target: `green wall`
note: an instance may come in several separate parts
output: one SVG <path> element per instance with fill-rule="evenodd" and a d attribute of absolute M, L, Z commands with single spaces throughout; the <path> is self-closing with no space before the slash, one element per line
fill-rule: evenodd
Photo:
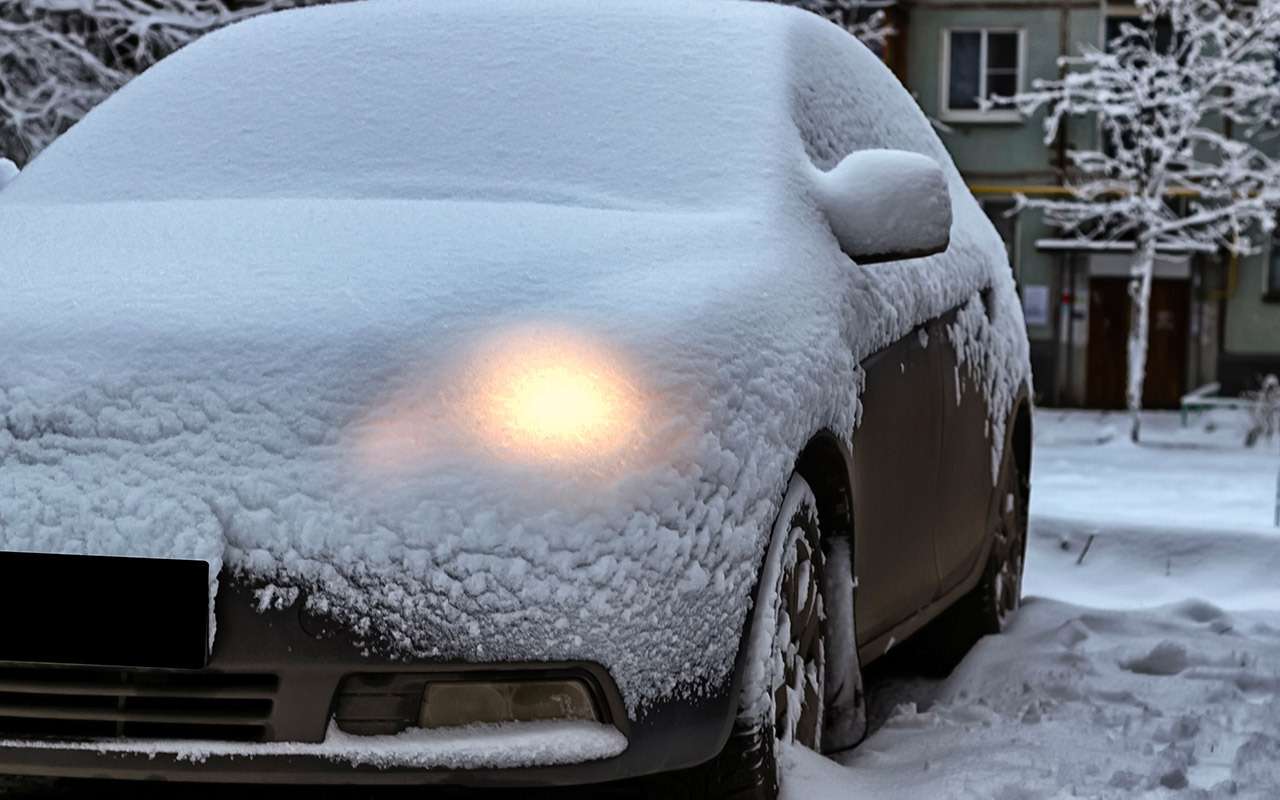
<path fill-rule="evenodd" d="M 1051 187 L 1057 184 L 1057 147 L 1044 143 L 1043 112 L 1019 121 L 952 121 L 942 115 L 940 91 L 942 80 L 942 34 L 947 29 L 1007 28 L 1023 30 L 1022 89 L 1030 89 L 1033 79 L 1058 77 L 1064 21 L 1068 54 L 1078 54 L 1082 43 L 1100 44 L 1104 4 L 1078 7 L 1056 0 L 1027 0 L 1017 8 L 998 8 L 984 0 L 937 0 L 933 2 L 902 1 L 899 8 L 905 16 L 906 51 L 901 61 L 905 82 L 927 114 L 941 122 L 939 135 L 980 199 L 1009 198 L 1008 187 Z M 1067 286 L 1066 256 L 1037 252 L 1035 240 L 1055 235 L 1043 223 L 1038 212 L 1028 211 L 1019 216 L 1015 257 L 1020 286 L 1047 286 L 1051 303 L 1050 323 L 1029 326 L 1037 386 L 1050 388 L 1061 400 L 1082 401 L 1089 286 L 1081 257 L 1076 286 Z M 1189 366 L 1188 382 L 1198 383 L 1214 376 L 1213 356 L 1220 346 L 1229 362 L 1231 354 L 1265 355 L 1264 365 L 1280 359 L 1280 303 L 1264 301 L 1264 275 L 1270 246 L 1264 246 L 1261 253 L 1240 259 L 1234 290 L 1224 295 L 1225 276 L 1215 267 L 1208 267 L 1197 307 L 1207 330 L 1199 331 L 1189 348 L 1203 351 L 1193 359 L 1198 375 Z M 1066 125 L 1066 148 L 1087 149 L 1097 146 L 1096 125 L 1091 119 L 1074 119 Z M 1066 348 L 1067 328 L 1059 303 L 1068 289 L 1074 294 L 1076 318 L 1069 336 L 1075 348 Z M 1236 372 L 1257 370 L 1257 359 L 1236 359 Z M 1217 337 L 1218 299 L 1222 297 L 1223 339 Z M 1266 145 L 1273 155 L 1280 156 L 1280 136 Z"/>
<path fill-rule="evenodd" d="M 1224 350 L 1231 353 L 1248 354 L 1280 354 L 1280 302 L 1265 302 L 1265 272 L 1272 247 L 1266 246 L 1261 252 L 1240 259 L 1236 286 L 1227 301 L 1224 336 Z"/>
<path fill-rule="evenodd" d="M 935 119 L 941 117 L 942 39 L 944 30 L 962 28 L 1013 28 L 1023 30 L 1022 87 L 1027 91 L 1035 78 L 1057 78 L 1063 20 L 1067 21 L 1069 47 L 1080 41 L 1097 42 L 1101 17 L 1097 9 L 1071 9 L 1065 12 L 1056 2 L 1027 3 L 1028 8 L 1015 10 L 983 8 L 981 2 L 968 9 L 958 2 L 941 7 L 918 3 L 909 4 L 909 34 L 906 82 L 926 112 Z M 939 135 L 980 197 L 999 197 L 998 193 L 982 193 L 998 186 L 1040 186 L 1056 184 L 1056 149 L 1044 143 L 1044 114 L 1040 112 L 1019 122 L 956 122 L 943 119 Z M 1021 213 L 1018 224 L 1017 270 L 1020 284 L 1049 286 L 1051 300 L 1062 296 L 1057 256 L 1036 251 L 1035 240 L 1053 235 L 1035 210 Z M 1075 119 L 1066 127 L 1068 143 L 1080 147 L 1092 146 L 1095 137 L 1093 124 Z M 1028 326 L 1031 339 L 1048 343 L 1053 339 L 1056 321 L 1052 316 L 1049 324 Z"/>

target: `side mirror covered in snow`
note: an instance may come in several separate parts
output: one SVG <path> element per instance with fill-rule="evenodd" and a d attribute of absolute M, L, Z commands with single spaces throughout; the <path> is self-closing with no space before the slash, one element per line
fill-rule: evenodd
<path fill-rule="evenodd" d="M 5 186 L 18 176 L 19 170 L 14 162 L 6 158 L 0 157 L 0 190 L 3 190 Z"/>
<path fill-rule="evenodd" d="M 842 250 L 855 261 L 863 264 L 927 256 L 945 251 L 949 243 L 952 215 L 948 183 L 942 167 L 933 159 L 916 153 L 896 150 L 864 150 L 851 153 L 829 172 L 815 172 L 816 194 Z"/>

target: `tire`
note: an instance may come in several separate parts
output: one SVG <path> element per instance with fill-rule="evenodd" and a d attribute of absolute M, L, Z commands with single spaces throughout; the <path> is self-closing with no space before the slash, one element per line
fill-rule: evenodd
<path fill-rule="evenodd" d="M 842 642 L 853 642 L 852 572 L 849 566 L 849 547 L 836 548 L 834 561 L 849 577 L 839 582 L 829 573 L 816 500 L 806 480 L 795 474 L 789 483 L 761 573 L 747 647 L 747 660 L 738 720 L 722 753 L 714 761 L 684 775 L 682 791 L 665 796 L 732 798 L 739 800 L 774 800 L 781 784 L 778 766 L 779 743 L 794 743 L 821 751 L 825 736 L 837 738 L 839 747 L 852 735 L 857 740 L 865 729 L 865 706 L 856 654 L 846 652 L 838 665 L 830 662 L 828 621 L 833 618 L 850 627 L 847 635 L 833 637 Z M 847 598 L 848 607 L 828 617 L 828 597 Z M 828 715 L 833 700 L 838 713 Z"/>
<path fill-rule="evenodd" d="M 1027 536 L 1029 482 L 1010 447 L 1006 447 L 995 501 L 997 505 L 990 521 L 992 544 L 982 576 L 974 588 L 919 632 L 910 646 L 910 656 L 927 675 L 940 676 L 950 673 L 980 638 L 1004 632 L 1020 605 Z"/>
<path fill-rule="evenodd" d="M 994 526 L 992 552 L 976 591 L 979 596 L 975 613 L 974 627 L 982 635 L 998 634 L 1004 631 L 1021 605 L 1022 587 L 1027 540 L 1029 491 L 1029 476 L 1025 476 L 1010 447 L 1006 449 Z"/>

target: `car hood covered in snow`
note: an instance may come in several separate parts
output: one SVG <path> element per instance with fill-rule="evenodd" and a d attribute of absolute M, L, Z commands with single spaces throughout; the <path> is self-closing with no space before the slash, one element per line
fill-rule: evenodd
<path fill-rule="evenodd" d="M 823 428 L 849 438 L 858 420 L 859 361 L 936 314 L 964 305 L 950 343 L 985 370 L 997 453 L 1005 414 L 1028 376 L 1022 319 L 1001 245 L 916 108 L 880 63 L 842 32 L 804 13 L 752 4 L 622 5 L 611 12 L 571 3 L 509 13 L 386 2 L 275 15 L 213 35 L 159 65 L 54 145 L 0 196 L 0 275 L 6 288 L 0 318 L 0 548 L 19 550 L 202 558 L 260 583 L 263 603 L 302 603 L 347 623 L 378 650 L 402 656 L 476 660 L 593 660 L 610 669 L 633 715 L 659 699 L 720 686 L 731 672 L 767 534 L 798 450 Z M 271 114 L 233 116 L 225 156 L 257 166 L 224 168 L 206 144 L 164 145 L 172 98 L 201 95 L 190 73 L 242 74 L 263 58 L 320 54 L 337 64 L 367 26 L 389 37 L 365 72 L 379 76 L 407 52 L 443 64 L 485 57 L 447 44 L 453 18 L 531 48 L 569 73 L 634 57 L 665 64 L 706 55 L 708 36 L 732 42 L 712 76 L 633 86 L 637 101 L 704 104 L 708 84 L 738 124 L 705 112 L 697 143 L 676 129 L 680 152 L 715 165 L 662 186 L 640 154 L 602 190 L 592 163 L 558 169 L 555 154 L 584 144 L 541 141 L 545 173 L 571 179 L 556 185 L 497 172 L 474 193 L 447 189 L 466 164 L 408 170 L 395 192 L 369 175 L 414 162 L 402 152 L 358 152 L 348 178 L 271 153 Z M 946 255 L 861 269 L 841 253 L 812 196 L 813 176 L 850 148 L 884 141 L 934 156 L 947 168 L 957 218 Z M 820 86 L 823 69 L 867 76 L 869 110 L 811 107 L 791 95 L 792 76 L 803 70 Z M 290 131 L 326 122 L 309 118 L 298 94 L 361 92 L 299 70 L 298 80 L 264 84 L 254 96 L 265 109 L 287 95 Z M 98 136 L 134 155 L 133 171 L 108 161 Z M 150 119 L 156 135 L 128 135 L 128 119 Z M 828 140 L 804 140 L 797 127 L 836 130 Z M 876 122 L 885 103 L 902 109 L 902 121 Z M 259 179 L 278 157 L 280 185 Z M 841 141 L 842 131 L 862 129 L 866 143 Z M 985 307 L 977 292 L 996 286 Z"/>
<path fill-rule="evenodd" d="M 798 379 L 796 365 L 841 369 L 852 386 L 852 352 L 829 364 L 812 354 L 840 352 L 831 305 L 813 286 L 786 290 L 790 254 L 769 227 L 731 214 L 670 215 L 507 204 L 311 200 L 126 204 L 6 210 L 25 233 L 16 255 L 22 300 L 6 316 L 0 399 L 6 498 L 0 512 L 5 548 L 206 558 L 292 585 L 319 586 L 311 601 L 329 598 L 405 638 L 415 652 L 483 658 L 597 656 L 579 643 L 588 638 L 636 643 L 662 619 L 697 620 L 685 635 L 702 642 L 734 636 L 743 608 L 719 592 L 750 585 L 776 484 L 791 468 L 784 449 L 809 431 L 759 429 L 730 409 L 827 406 L 819 415 L 852 426 L 853 397 L 815 397 L 816 376 Z M 546 372 L 604 396 L 607 429 L 583 442 L 565 442 L 508 425 L 522 384 Z M 776 456 L 760 463 L 748 457 L 766 437 L 776 439 Z M 648 660 L 663 651 L 653 642 L 625 657 Z M 738 261 L 747 243 L 768 271 Z M 698 656 L 667 650 L 654 666 Z M 770 366 L 740 356 L 770 349 Z M 758 300 L 751 316 L 742 317 L 741 295 Z M 83 260 L 84 242 L 99 255 Z"/>

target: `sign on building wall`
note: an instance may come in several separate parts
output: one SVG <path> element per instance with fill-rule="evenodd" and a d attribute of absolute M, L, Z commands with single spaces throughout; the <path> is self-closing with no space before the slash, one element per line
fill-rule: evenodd
<path fill-rule="evenodd" d="M 1046 326 L 1050 324 L 1050 303 L 1049 286 L 1028 284 L 1023 286 L 1023 306 L 1025 322 L 1029 326 Z"/>

